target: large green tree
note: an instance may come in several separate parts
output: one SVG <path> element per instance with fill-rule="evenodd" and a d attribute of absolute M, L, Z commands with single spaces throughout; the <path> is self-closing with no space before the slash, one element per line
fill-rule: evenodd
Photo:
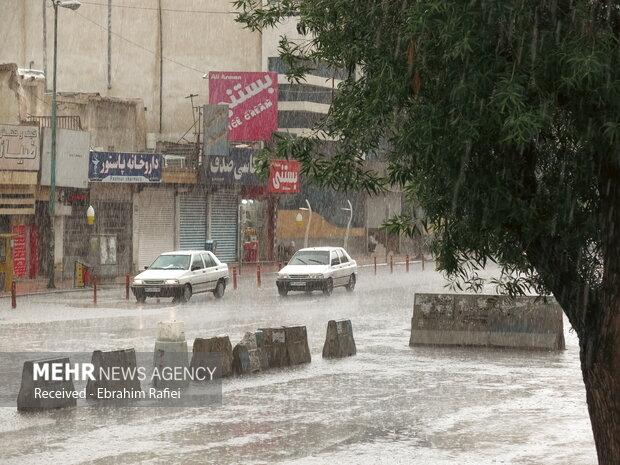
<path fill-rule="evenodd" d="M 348 71 L 348 77 L 337 88 L 329 114 L 316 129 L 340 141 L 338 153 L 323 157 L 312 137 L 276 141 L 276 153 L 302 160 L 305 173 L 319 183 L 339 189 L 360 188 L 376 193 L 389 183 L 401 185 L 408 195 L 423 206 L 435 234 L 434 250 L 440 267 L 449 275 L 476 288 L 481 283 L 476 272 L 489 258 L 500 264 L 504 272 L 499 286 L 512 294 L 532 289 L 553 293 L 579 336 L 581 363 L 591 421 L 600 464 L 620 464 L 620 8 L 617 0 L 282 0 L 278 1 L 236 0 L 239 21 L 258 31 L 294 17 L 306 39 L 302 44 L 282 37 L 280 51 L 293 79 L 299 79 L 313 62 L 323 62 Z M 382 178 L 364 168 L 364 155 L 373 152 L 386 152 L 389 176 Z M 397 217 L 390 222 L 391 228 L 412 232 L 409 218 Z"/>

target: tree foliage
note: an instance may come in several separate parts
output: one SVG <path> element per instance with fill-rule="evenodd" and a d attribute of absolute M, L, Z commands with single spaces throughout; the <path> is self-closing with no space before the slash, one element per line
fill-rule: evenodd
<path fill-rule="evenodd" d="M 283 0 L 265 4 L 260 0 L 236 0 L 240 22 L 257 31 L 294 16 L 307 40 L 299 43 L 283 36 L 279 49 L 293 80 L 301 80 L 310 63 L 323 62 L 349 72 L 338 88 L 329 113 L 316 130 L 340 141 L 337 155 L 323 156 L 316 147 L 316 138 L 278 139 L 273 146 L 277 154 L 301 159 L 306 175 L 327 186 L 378 192 L 390 184 L 400 184 L 407 195 L 423 206 L 435 237 L 433 248 L 440 266 L 450 276 L 477 288 L 481 282 L 476 273 L 490 258 L 503 268 L 502 289 L 515 295 L 532 288 L 540 292 L 554 291 L 578 333 L 585 334 L 590 323 L 597 325 L 595 310 L 599 305 L 608 256 L 610 227 L 606 217 L 609 190 L 620 185 L 620 9 L 614 1 L 574 0 L 445 1 L 434 0 Z M 364 167 L 364 154 L 385 150 L 387 146 L 388 175 L 382 177 Z M 411 231 L 410 218 L 396 217 L 387 226 L 395 231 Z"/>

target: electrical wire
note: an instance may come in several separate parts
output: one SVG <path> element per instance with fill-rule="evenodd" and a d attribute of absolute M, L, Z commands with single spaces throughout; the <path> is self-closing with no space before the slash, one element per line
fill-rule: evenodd
<path fill-rule="evenodd" d="M 155 51 L 151 50 L 146 47 L 123 36 L 111 30 L 111 34 L 129 43 L 142 50 L 154 55 L 157 55 Z M 182 67 L 199 73 L 204 76 L 204 71 L 194 67 L 164 56 L 162 56 L 162 59 L 175 64 Z M 75 10 L 74 14 L 97 26 L 103 30 L 107 32 L 108 28 L 81 14 L 76 11 Z"/>
<path fill-rule="evenodd" d="M 188 13 L 218 14 L 236 14 L 239 12 L 231 11 L 201 10 L 172 9 L 172 8 L 161 8 L 161 11 L 169 12 Z M 111 8 L 120 8 L 140 10 L 151 11 L 159 11 L 159 8 L 155 7 L 145 7 L 130 5 L 111 4 Z M 95 2 L 87 1 L 81 1 L 82 4 L 85 4 L 97 6 L 107 7 L 109 5 L 106 3 Z"/>

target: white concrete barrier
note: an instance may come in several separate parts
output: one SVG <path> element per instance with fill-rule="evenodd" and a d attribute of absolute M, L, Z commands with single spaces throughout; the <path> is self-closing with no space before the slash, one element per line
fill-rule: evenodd
<path fill-rule="evenodd" d="M 508 296 L 472 294 L 436 294 L 416 293 L 414 299 L 414 308 L 411 323 L 410 345 L 438 345 L 491 346 L 529 349 L 560 350 L 565 348 L 562 310 L 553 298 L 549 297 L 523 296 L 512 299 Z"/>

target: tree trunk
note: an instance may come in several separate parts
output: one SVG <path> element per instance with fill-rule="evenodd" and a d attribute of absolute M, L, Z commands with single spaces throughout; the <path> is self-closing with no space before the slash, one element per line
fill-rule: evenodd
<path fill-rule="evenodd" d="M 589 413 L 598 457 L 599 465 L 620 465 L 620 315 L 617 304 L 606 308 L 607 312 L 602 320 L 606 323 L 599 334 L 590 334 L 582 338 L 580 356 Z"/>

